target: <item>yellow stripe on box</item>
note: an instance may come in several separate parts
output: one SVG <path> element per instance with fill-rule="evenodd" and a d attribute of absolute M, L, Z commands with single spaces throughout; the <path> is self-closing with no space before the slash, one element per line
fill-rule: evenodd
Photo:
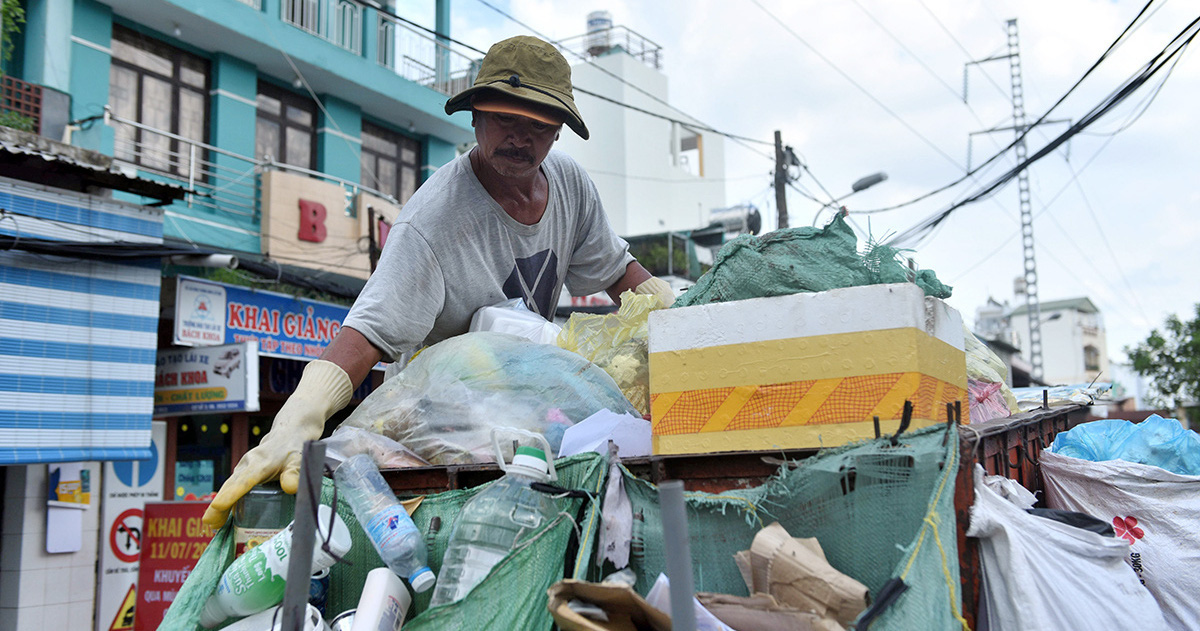
<path fill-rule="evenodd" d="M 870 422 L 874 415 L 885 421 L 900 420 L 906 399 L 914 404 L 914 417 L 940 421 L 947 420 L 946 403 L 961 401 L 966 409 L 966 390 L 923 374 L 909 372 L 728 388 L 715 388 L 651 395 L 652 433 L 657 436 L 738 431 L 821 425 L 828 426 Z"/>
<path fill-rule="evenodd" d="M 853 441 L 874 438 L 874 424 L 871 420 L 829 425 L 728 431 L 670 435 L 652 435 L 652 452 L 657 455 L 710 453 L 736 451 L 773 451 L 785 449 L 811 449 L 839 446 Z M 881 432 L 885 435 L 894 434 L 898 425 L 896 421 L 881 421 Z M 931 419 L 913 418 L 909 431 L 935 424 Z"/>
<path fill-rule="evenodd" d="M 922 373 L 952 384 L 966 385 L 965 352 L 918 329 L 909 327 L 893 329 L 802 337 L 651 353 L 649 357 L 650 389 L 652 393 L 661 393 L 842 377 L 909 372 Z"/>

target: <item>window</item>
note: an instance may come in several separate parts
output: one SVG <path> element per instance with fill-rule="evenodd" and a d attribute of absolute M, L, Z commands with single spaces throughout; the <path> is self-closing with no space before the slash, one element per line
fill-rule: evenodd
<path fill-rule="evenodd" d="M 1084 347 L 1084 368 L 1088 371 L 1096 371 L 1100 370 L 1100 355 L 1099 350 L 1094 346 L 1088 345 Z"/>
<path fill-rule="evenodd" d="M 256 158 L 261 159 L 269 157 L 274 161 L 309 169 L 315 169 L 315 139 L 316 107 L 309 99 L 262 81 L 258 85 L 256 131 Z"/>
<path fill-rule="evenodd" d="M 184 176 L 192 172 L 193 145 L 188 140 L 203 143 L 206 137 L 209 65 L 206 60 L 124 27 L 114 24 L 110 76 L 110 101 L 115 116 L 137 122 L 151 129 L 143 129 L 127 125 L 117 125 L 115 131 L 115 157 L 148 168 Z M 181 137 L 185 140 L 170 137 L 167 133 Z M 195 154 L 195 159 L 200 160 L 203 156 Z"/>
<path fill-rule="evenodd" d="M 418 175 L 420 151 L 420 143 L 415 140 L 364 121 L 362 133 L 361 172 L 361 183 L 366 186 L 394 196 L 402 204 L 406 203 L 418 187 Z"/>

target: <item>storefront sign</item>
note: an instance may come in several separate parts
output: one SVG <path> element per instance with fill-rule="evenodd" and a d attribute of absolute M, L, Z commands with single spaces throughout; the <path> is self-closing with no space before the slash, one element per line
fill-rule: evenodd
<path fill-rule="evenodd" d="M 182 276 L 177 279 L 174 343 L 178 345 L 195 346 L 257 342 L 259 353 L 264 356 L 307 360 L 316 359 L 337 333 L 348 312 L 348 308 L 333 304 L 298 298 L 284 294 L 249 289 Z"/>
<path fill-rule="evenodd" d="M 145 505 L 144 536 L 137 586 L 134 630 L 156 630 L 184 582 L 211 540 L 211 535 L 200 521 L 208 504 L 203 502 L 150 502 Z"/>
<path fill-rule="evenodd" d="M 138 574 L 140 553 L 144 548 L 144 507 L 147 502 L 162 501 L 164 482 L 163 476 L 164 448 L 166 441 L 166 422 L 152 421 L 151 458 L 146 460 L 108 462 L 103 465 L 102 483 L 101 520 L 98 545 L 100 549 L 95 622 L 96 631 L 133 628 L 133 595 Z"/>
<path fill-rule="evenodd" d="M 190 496 L 201 498 L 215 491 L 214 484 L 214 460 L 202 460 L 176 461 L 175 468 L 175 499 L 184 499 Z"/>
<path fill-rule="evenodd" d="M 153 414 L 157 417 L 189 414 L 240 411 L 258 411 L 259 373 L 257 342 L 244 342 L 239 344 L 178 349 L 160 350 L 157 356 Z"/>

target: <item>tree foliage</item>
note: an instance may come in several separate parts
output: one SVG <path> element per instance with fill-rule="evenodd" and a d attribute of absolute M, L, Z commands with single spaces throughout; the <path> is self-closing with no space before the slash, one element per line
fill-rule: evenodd
<path fill-rule="evenodd" d="M 1134 371 L 1152 380 L 1154 392 L 1161 402 L 1176 407 L 1183 405 L 1194 405 L 1200 397 L 1200 302 L 1195 307 L 1194 319 L 1185 321 L 1173 314 L 1167 318 L 1163 330 L 1153 329 L 1146 340 L 1133 347 L 1126 347 L 1125 351 L 1131 360 Z"/>

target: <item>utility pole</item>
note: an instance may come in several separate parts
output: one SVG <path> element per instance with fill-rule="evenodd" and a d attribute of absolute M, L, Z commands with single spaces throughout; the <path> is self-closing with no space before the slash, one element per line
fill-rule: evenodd
<path fill-rule="evenodd" d="M 783 229 L 788 228 L 788 215 L 786 199 L 786 184 L 788 180 L 787 164 L 780 131 L 774 131 L 775 150 L 775 164 L 774 183 L 777 212 L 777 229 Z"/>
<path fill-rule="evenodd" d="M 1032 376 L 1040 379 L 1043 375 L 1043 367 L 1040 306 L 1032 220 L 1033 218 L 1028 173 L 1028 168 L 1021 170 L 1017 176 L 1022 238 L 1026 306 L 1029 319 L 1029 350 Z M 1013 124 L 1011 128 L 1017 140 L 1014 147 L 1017 164 L 1023 163 L 1027 157 L 1027 148 L 1023 137 L 1028 129 L 1025 115 L 1017 20 L 1011 18 L 1007 23 L 1008 53 L 968 63 L 967 65 L 1003 59 L 1009 60 Z M 964 101 L 966 92 L 965 69 L 964 71 Z M 993 128 L 984 133 L 1001 130 Z"/>

